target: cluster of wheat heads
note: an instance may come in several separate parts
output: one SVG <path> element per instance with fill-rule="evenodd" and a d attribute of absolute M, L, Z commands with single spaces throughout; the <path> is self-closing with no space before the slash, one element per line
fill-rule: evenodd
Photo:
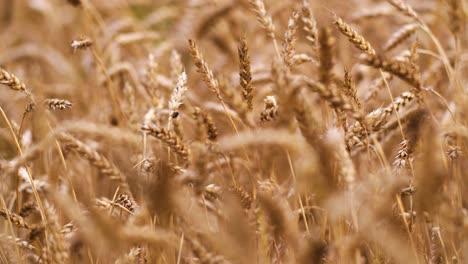
<path fill-rule="evenodd" d="M 468 258 L 468 180 L 467 169 L 468 123 L 468 46 L 466 30 L 467 3 L 462 0 L 401 1 L 213 0 L 170 1 L 132 0 L 83 0 L 39 1 L 0 1 L 0 188 L 0 263 L 320 263 L 465 263 Z"/>

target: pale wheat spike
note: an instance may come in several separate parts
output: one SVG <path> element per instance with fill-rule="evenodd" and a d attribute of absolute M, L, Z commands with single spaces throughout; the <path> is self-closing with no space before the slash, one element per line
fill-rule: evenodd
<path fill-rule="evenodd" d="M 396 171 L 407 168 L 409 167 L 409 163 L 411 158 L 410 155 L 408 145 L 408 140 L 404 139 L 400 144 L 398 149 L 397 154 L 393 163 L 394 168 L 394 171 Z"/>
<path fill-rule="evenodd" d="M 175 50 L 172 50 L 170 59 L 171 73 L 171 78 L 173 82 L 177 82 L 180 75 L 184 70 L 184 67 L 182 61 L 181 56 L 178 51 L 174 49 Z"/>
<path fill-rule="evenodd" d="M 2 247 L 4 247 L 6 243 L 7 244 L 14 245 L 16 244 L 19 248 L 26 250 L 33 250 L 36 248 L 28 242 L 20 238 L 12 237 L 14 236 L 9 236 L 4 234 L 0 234 L 0 239 Z"/>
<path fill-rule="evenodd" d="M 400 0 L 387 0 L 387 2 L 388 2 L 398 10 L 406 16 L 407 16 L 414 19 L 419 22 L 420 22 L 419 16 L 417 14 L 412 7 L 405 3 L 404 1 Z"/>
<path fill-rule="evenodd" d="M 68 109 L 72 107 L 72 103 L 69 101 L 64 99 L 50 98 L 44 100 L 44 104 L 48 110 L 61 110 Z"/>
<path fill-rule="evenodd" d="M 419 26 L 419 24 L 407 24 L 393 34 L 385 44 L 384 47 L 384 51 L 388 51 L 394 48 L 400 44 L 405 40 L 411 36 L 413 34 L 414 34 Z"/>
<path fill-rule="evenodd" d="M 0 84 L 4 84 L 8 86 L 13 90 L 21 92 L 29 96 L 30 96 L 30 92 L 27 89 L 25 84 L 19 80 L 16 76 L 9 72 L 1 68 L 0 69 Z"/>
<path fill-rule="evenodd" d="M 295 49 L 294 44 L 296 41 L 296 31 L 297 33 L 299 15 L 298 13 L 294 11 L 288 22 L 288 27 L 285 33 L 282 46 L 282 50 L 283 60 L 288 67 L 294 66 L 293 65 L 293 58 L 295 54 Z"/>
<path fill-rule="evenodd" d="M 186 72 L 182 71 L 179 76 L 177 84 L 172 93 L 168 103 L 168 107 L 171 112 L 170 115 L 171 120 L 175 114 L 179 108 L 183 103 L 184 96 L 188 89 L 187 86 L 187 77 Z"/>
<path fill-rule="evenodd" d="M 267 32 L 267 34 L 270 38 L 275 39 L 275 27 L 272 21 L 272 18 L 267 13 L 263 0 L 249 0 L 253 8 L 253 9 L 257 16 L 257 20 L 261 23 L 263 27 Z"/>
<path fill-rule="evenodd" d="M 317 42 L 318 34 L 317 23 L 314 18 L 312 12 L 311 8 L 310 8 L 308 3 L 307 0 L 304 0 L 301 11 L 301 15 L 302 13 L 301 19 L 304 25 L 303 28 L 306 34 L 306 39 L 311 43 L 313 47 L 317 47 Z"/>

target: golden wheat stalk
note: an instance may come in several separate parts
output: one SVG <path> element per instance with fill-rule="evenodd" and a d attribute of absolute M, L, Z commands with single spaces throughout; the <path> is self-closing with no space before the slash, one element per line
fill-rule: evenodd
<path fill-rule="evenodd" d="M 412 66 L 408 63 L 396 60 L 389 60 L 383 57 L 376 55 L 370 56 L 372 55 L 366 55 L 361 57 L 361 61 L 365 64 L 371 66 L 375 68 L 379 68 L 392 74 L 393 74 L 403 80 L 417 89 L 421 89 L 422 86 L 419 74 L 418 72 L 414 70 Z"/>
<path fill-rule="evenodd" d="M 361 51 L 367 54 L 371 55 L 375 55 L 376 53 L 374 49 L 371 45 L 364 37 L 359 34 L 340 18 L 339 17 L 335 15 L 334 18 L 334 24 L 339 30 L 342 34 L 346 36 L 349 41 L 357 48 Z"/>
<path fill-rule="evenodd" d="M 140 129 L 149 135 L 150 135 L 160 140 L 170 147 L 184 162 L 188 162 L 189 156 L 189 150 L 187 146 L 183 144 L 179 138 L 171 132 L 163 128 L 158 127 L 151 123 L 145 123 Z"/>
<path fill-rule="evenodd" d="M 242 38 L 239 44 L 238 50 L 239 58 L 239 74 L 240 80 L 239 78 L 240 85 L 242 89 L 242 96 L 250 111 L 253 109 L 253 96 L 252 91 L 253 93 L 252 79 L 250 62 L 250 58 L 247 45 L 246 39 Z"/>
<path fill-rule="evenodd" d="M 81 156 L 87 160 L 94 166 L 99 170 L 99 172 L 106 176 L 109 176 L 111 180 L 117 181 L 123 189 L 128 191 L 129 189 L 128 183 L 126 177 L 119 171 L 115 165 L 102 155 L 83 142 L 66 133 L 61 133 L 58 138 L 65 146 L 65 148 L 70 149 L 76 152 Z"/>
<path fill-rule="evenodd" d="M 14 225 L 18 227 L 23 228 L 29 229 L 30 227 L 20 215 L 11 212 L 6 209 L 0 209 L 0 216 L 8 220 L 9 219 Z"/>
<path fill-rule="evenodd" d="M 213 73 L 204 59 L 198 48 L 196 44 L 193 40 L 189 39 L 189 43 L 190 53 L 198 72 L 201 74 L 203 79 L 213 93 L 217 96 L 219 100 L 222 100 L 221 95 L 219 89 L 219 83 L 217 79 L 215 78 Z"/>
<path fill-rule="evenodd" d="M 401 28 L 390 37 L 383 47 L 385 51 L 388 51 L 396 47 L 408 38 L 413 34 L 414 34 L 419 27 L 419 24 L 407 24 Z"/>

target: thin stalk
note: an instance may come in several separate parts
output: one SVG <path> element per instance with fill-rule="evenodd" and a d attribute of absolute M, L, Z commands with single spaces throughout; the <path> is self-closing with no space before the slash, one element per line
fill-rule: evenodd
<path fill-rule="evenodd" d="M 40 211 L 41 217 L 44 223 L 47 222 L 43 205 L 36 188 L 34 182 L 31 171 L 30 172 L 29 166 L 25 165 L 25 166 L 28 176 L 36 201 L 38 204 Z M 4 111 L 2 107 L 0 105 L 0 111 L 11 133 L 20 156 L 23 156 L 23 152 L 20 145 L 12 126 Z"/>

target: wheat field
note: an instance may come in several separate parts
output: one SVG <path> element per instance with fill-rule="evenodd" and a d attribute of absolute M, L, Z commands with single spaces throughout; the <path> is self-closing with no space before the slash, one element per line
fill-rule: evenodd
<path fill-rule="evenodd" d="M 433 264 L 468 263 L 468 63 L 467 4 L 466 0 L 161 0 L 0 0 L 0 263 L 152 263 L 163 264 L 202 263 L 260 263 L 428 263 Z"/>

